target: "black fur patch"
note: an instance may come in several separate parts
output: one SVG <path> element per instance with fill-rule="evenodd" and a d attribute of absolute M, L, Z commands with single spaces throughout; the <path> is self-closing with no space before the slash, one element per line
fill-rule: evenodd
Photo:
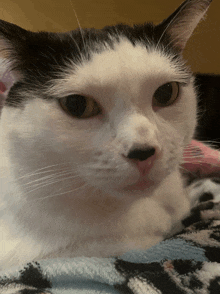
<path fill-rule="evenodd" d="M 217 183 L 215 184 L 220 184 L 220 177 L 213 177 L 215 178 L 211 178 L 212 182 Z"/>
<path fill-rule="evenodd" d="M 193 273 L 197 270 L 201 270 L 202 266 L 202 262 L 195 262 L 191 260 L 176 260 L 172 261 L 172 262 L 175 269 L 180 275 L 184 275 L 188 273 Z"/>
<path fill-rule="evenodd" d="M 220 293 L 220 277 L 217 277 L 211 281 L 209 286 L 208 289 L 208 293 L 213 294 L 215 294 Z"/>
<path fill-rule="evenodd" d="M 31 290 L 29 289 L 25 289 L 20 291 L 18 291 L 20 292 L 16 294 L 51 294 L 48 292 L 42 292 L 42 290 L 33 290 L 35 289 Z"/>
<path fill-rule="evenodd" d="M 42 275 L 42 272 L 38 263 L 28 263 L 24 270 L 20 272 L 20 282 L 25 285 L 27 285 L 41 289 L 50 288 L 51 288 L 51 282 L 47 280 L 47 278 Z"/>
<path fill-rule="evenodd" d="M 209 246 L 203 248 L 205 248 L 205 256 L 210 260 L 208 261 L 220 263 L 220 248 L 216 247 L 207 247 Z"/>
<path fill-rule="evenodd" d="M 186 227 L 187 227 L 193 224 L 194 224 L 194 227 L 196 223 L 197 224 L 199 226 L 197 223 L 201 221 L 202 219 L 201 215 L 201 211 L 208 210 L 214 209 L 213 208 L 215 204 L 211 201 L 204 201 L 206 202 L 202 202 L 197 206 L 191 209 L 190 215 L 183 220 L 182 219 L 182 224 Z M 204 223 L 201 224 L 204 225 Z M 200 229 L 202 229 L 201 227 Z"/>
<path fill-rule="evenodd" d="M 12 279 L 8 280 L 8 279 L 4 277 L 0 277 L 0 286 L 3 286 L 12 284 L 16 283 L 17 284 L 34 287 L 37 289 L 41 289 L 41 293 L 42 293 L 42 289 L 51 288 L 52 286 L 51 282 L 44 276 L 43 275 L 40 266 L 37 262 L 33 263 L 29 263 L 24 269 L 20 271 L 20 276 L 17 278 Z M 36 291 L 32 293 L 38 293 Z M 26 290 L 29 291 L 31 290 Z"/>
<path fill-rule="evenodd" d="M 106 45 L 114 50 L 114 44 L 120 42 L 121 36 L 130 41 L 134 46 L 139 43 L 145 44 L 146 49 L 158 46 L 158 50 L 165 49 L 173 59 L 181 59 L 178 49 L 174 47 L 168 34 L 164 31 L 166 26 L 163 24 L 156 26 L 151 23 L 146 23 L 142 25 L 138 25 L 130 26 L 122 24 L 106 27 L 101 30 L 93 29 L 83 29 L 81 32 L 79 29 L 69 32 L 64 33 L 36 32 L 27 31 L 15 25 L 0 20 L 0 37 L 5 39 L 8 45 L 2 50 L 12 62 L 12 68 L 20 72 L 23 78 L 20 82 L 26 87 L 36 92 L 43 91 L 47 86 L 49 81 L 60 78 L 64 69 L 68 67 L 68 64 L 79 64 L 90 59 L 92 51 L 99 53 L 106 49 Z M 13 88 L 9 93 L 6 105 L 16 107 L 22 104 L 24 99 L 20 88 L 16 88 L 16 93 Z M 180 69 L 190 75 L 188 69 L 183 66 Z M 37 95 L 40 97 L 49 99 L 47 96 Z"/>
<path fill-rule="evenodd" d="M 199 197 L 199 201 L 201 202 L 205 202 L 211 200 L 215 199 L 214 198 L 214 195 L 210 192 L 206 192 L 204 193 Z"/>

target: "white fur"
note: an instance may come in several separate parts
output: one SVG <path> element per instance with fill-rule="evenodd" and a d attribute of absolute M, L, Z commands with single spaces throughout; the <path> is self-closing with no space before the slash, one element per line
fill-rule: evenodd
<path fill-rule="evenodd" d="M 192 81 L 181 87 L 179 99 L 173 105 L 156 110 L 152 109 L 152 97 L 158 87 L 170 81 L 183 82 L 183 74 L 167 55 L 155 50 L 148 51 L 141 45 L 134 46 L 123 38 L 113 51 L 108 49 L 101 54 L 94 54 L 91 60 L 82 64 L 76 70 L 70 67 L 62 80 L 51 85 L 50 94 L 62 96 L 76 93 L 92 97 L 101 105 L 103 112 L 100 116 L 84 119 L 76 119 L 66 114 L 60 107 L 56 100 L 46 101 L 36 97 L 27 101 L 24 108 L 4 107 L 2 112 L 0 132 L 0 150 L 2 154 L 1 196 L 1 227 L 2 235 L 0 257 L 0 267 L 6 267 L 33 259 L 46 258 L 53 256 L 103 256 L 118 255 L 135 248 L 146 248 L 162 240 L 188 211 L 189 204 L 179 169 L 182 158 L 183 149 L 191 140 L 196 122 L 196 100 Z M 155 182 L 150 188 L 143 191 L 129 191 L 128 186 L 137 182 L 140 176 L 136 165 L 125 157 L 133 145 L 143 146 L 156 146 L 159 153 L 151 171 L 146 175 L 146 179 Z"/>

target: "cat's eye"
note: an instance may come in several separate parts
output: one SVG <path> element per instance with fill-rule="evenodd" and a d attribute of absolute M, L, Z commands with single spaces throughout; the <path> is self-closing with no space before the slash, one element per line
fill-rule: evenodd
<path fill-rule="evenodd" d="M 65 111 L 70 115 L 77 118 L 87 118 L 92 117 L 97 115 L 101 112 L 100 108 L 97 103 L 93 98 L 83 96 L 83 95 L 74 94 L 63 98 L 59 99 L 59 102 L 64 111 Z"/>
<path fill-rule="evenodd" d="M 179 95 L 179 83 L 177 82 L 169 82 L 171 83 L 167 83 L 159 87 L 155 92 L 153 98 L 153 106 L 161 107 L 165 107 L 170 105 L 174 103 L 178 97 Z"/>

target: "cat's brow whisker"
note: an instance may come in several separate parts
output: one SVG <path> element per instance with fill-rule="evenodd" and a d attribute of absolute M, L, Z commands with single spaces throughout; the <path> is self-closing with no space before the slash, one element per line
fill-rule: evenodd
<path fill-rule="evenodd" d="M 187 173 L 192 175 L 195 176 L 196 176 L 196 172 L 190 171 L 185 168 L 181 166 L 180 165 L 180 169 Z"/>
<path fill-rule="evenodd" d="M 72 38 L 72 39 L 76 46 L 81 57 L 82 60 L 83 58 L 80 48 L 79 47 L 79 46 L 73 37 Z M 71 61 L 70 60 L 70 62 L 71 62 Z"/>
<path fill-rule="evenodd" d="M 155 48 L 157 50 L 158 47 L 164 35 L 172 23 L 173 24 L 176 20 L 176 19 L 182 11 L 182 10 L 186 9 L 185 8 L 188 4 L 188 2 L 186 2 L 178 12 L 175 16 L 176 17 L 172 18 L 168 25 L 167 25 L 159 39 L 157 44 Z"/>
<path fill-rule="evenodd" d="M 82 38 L 83 45 L 85 50 L 85 53 L 88 53 L 86 47 L 85 39 L 84 38 L 83 34 L 83 30 L 81 26 L 76 12 L 73 6 L 72 0 L 70 0 L 70 3 L 76 18 L 78 25 Z"/>
<path fill-rule="evenodd" d="M 170 41 L 166 46 L 165 48 L 164 46 L 164 51 L 166 51 L 166 50 L 172 43 L 176 43 L 178 39 L 182 36 L 184 36 L 185 32 L 180 33 L 182 34 L 178 34 L 178 36 L 172 38 Z"/>

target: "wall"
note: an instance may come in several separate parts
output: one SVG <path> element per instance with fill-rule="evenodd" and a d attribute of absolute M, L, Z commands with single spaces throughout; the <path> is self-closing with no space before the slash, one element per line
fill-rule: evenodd
<path fill-rule="evenodd" d="M 59 31 L 66 31 L 76 28 L 78 25 L 74 10 L 75 9 L 80 23 L 82 27 L 93 27 L 100 28 L 106 25 L 110 25 L 120 22 L 125 22 L 130 24 L 135 23 L 141 23 L 147 21 L 153 21 L 158 23 L 172 13 L 177 6 L 183 1 L 181 0 L 168 0 L 170 1 L 159 0 L 67 0 L 1 0 L 0 9 L 0 18 L 21 26 L 27 29 L 36 31 L 40 30 Z M 206 20 L 201 23 L 188 43 L 184 55 L 190 64 L 194 72 L 211 73 L 220 74 L 220 59 L 219 55 L 220 49 L 220 20 L 219 16 L 220 10 L 220 0 L 215 0 L 211 5 Z"/>

